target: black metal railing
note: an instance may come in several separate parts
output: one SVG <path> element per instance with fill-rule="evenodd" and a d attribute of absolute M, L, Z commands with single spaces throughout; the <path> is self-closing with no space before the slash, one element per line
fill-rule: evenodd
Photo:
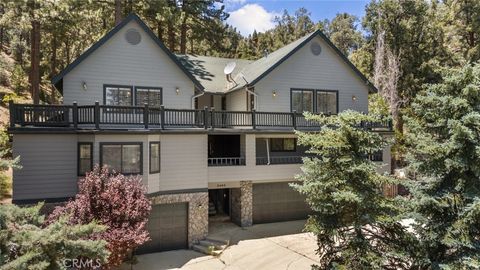
<path fill-rule="evenodd" d="M 245 164 L 245 158 L 243 157 L 216 157 L 214 158 L 208 158 L 208 166 L 244 166 Z"/>
<path fill-rule="evenodd" d="M 154 108 L 147 106 L 121 106 L 101 105 L 97 102 L 93 105 L 78 105 L 74 103 L 70 105 L 47 105 L 15 104 L 10 102 L 10 127 L 56 127 L 79 128 L 95 128 L 95 129 L 120 127 L 154 129 L 179 128 L 201 128 L 205 129 L 226 128 L 273 129 L 294 129 L 317 130 L 321 127 L 318 122 L 305 119 L 304 115 L 294 112 L 268 112 L 246 111 L 217 111 L 206 108 L 202 110 L 190 109 L 170 109 L 163 106 Z M 360 127 L 375 130 L 392 130 L 392 124 L 391 120 L 368 123 L 361 123 Z"/>
<path fill-rule="evenodd" d="M 257 157 L 256 160 L 256 165 L 264 165 L 283 164 L 300 164 L 304 161 L 302 161 L 302 156 L 270 156 L 270 161 L 268 157 Z"/>

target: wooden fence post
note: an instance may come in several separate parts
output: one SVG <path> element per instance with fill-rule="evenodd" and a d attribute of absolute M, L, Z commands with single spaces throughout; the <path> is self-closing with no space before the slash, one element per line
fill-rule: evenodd
<path fill-rule="evenodd" d="M 148 103 L 144 103 L 143 118 L 144 125 L 145 129 L 148 129 L 149 127 L 149 108 Z"/>
<path fill-rule="evenodd" d="M 254 108 L 252 111 L 252 128 L 255 129 L 256 129 L 256 111 Z"/>
<path fill-rule="evenodd" d="M 97 129 L 99 129 L 100 121 L 100 108 L 99 101 L 95 101 L 94 113 L 94 117 L 95 127 Z"/>
<path fill-rule="evenodd" d="M 10 121 L 10 126 L 12 129 L 15 125 L 16 115 L 15 105 L 12 99 L 11 101 L 10 99 L 9 104 Z"/>
<path fill-rule="evenodd" d="M 161 129 L 163 130 L 165 127 L 165 109 L 164 105 L 161 105 L 160 108 L 160 113 Z"/>
<path fill-rule="evenodd" d="M 208 115 L 209 113 L 208 106 L 205 106 L 204 109 L 204 128 L 207 129 L 208 129 Z"/>
<path fill-rule="evenodd" d="M 293 110 L 292 113 L 292 123 L 293 127 L 296 131 L 297 128 L 296 115 L 296 110 Z"/>
<path fill-rule="evenodd" d="M 211 128 L 214 129 L 216 124 L 215 121 L 215 108 L 212 108 L 210 112 L 211 114 Z"/>
<path fill-rule="evenodd" d="M 73 102 L 72 112 L 73 124 L 75 129 L 79 128 L 78 127 L 78 105 L 76 101 Z"/>

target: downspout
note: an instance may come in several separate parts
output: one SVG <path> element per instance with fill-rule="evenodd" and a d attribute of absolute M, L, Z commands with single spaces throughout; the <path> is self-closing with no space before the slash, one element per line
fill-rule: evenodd
<path fill-rule="evenodd" d="M 245 87 L 246 92 L 250 93 L 250 94 L 255 96 L 254 105 L 254 109 L 257 109 L 257 106 L 258 94 L 257 94 L 254 92 L 248 89 L 248 87 Z"/>
<path fill-rule="evenodd" d="M 270 153 L 269 144 L 269 140 L 267 137 L 265 140 L 266 145 L 267 157 L 267 165 L 270 165 Z"/>
<path fill-rule="evenodd" d="M 191 99 L 191 105 L 192 109 L 195 109 L 195 98 L 197 98 L 204 95 L 205 93 L 203 90 L 202 92 L 196 95 L 193 95 Z"/>

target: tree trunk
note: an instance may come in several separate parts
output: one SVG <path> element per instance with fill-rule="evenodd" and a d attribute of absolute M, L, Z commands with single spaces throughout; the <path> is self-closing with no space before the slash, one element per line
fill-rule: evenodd
<path fill-rule="evenodd" d="M 175 36 L 174 21 L 173 23 L 174 18 L 172 17 L 173 18 L 169 18 L 168 23 L 168 39 L 169 47 L 170 51 L 175 52 Z"/>
<path fill-rule="evenodd" d="M 115 9 L 114 14 L 115 12 L 115 25 L 118 25 L 122 20 L 122 0 L 115 0 Z"/>
<path fill-rule="evenodd" d="M 31 66 L 30 70 L 31 88 L 31 92 L 34 104 L 39 104 L 39 95 L 40 73 L 39 67 L 40 63 L 40 22 L 36 20 L 32 20 L 31 41 Z"/>
<path fill-rule="evenodd" d="M 188 28 L 187 24 L 188 16 L 188 5 L 187 0 L 183 0 L 182 6 L 183 16 L 180 29 L 180 53 L 182 54 L 186 54 L 187 42 L 187 32 Z"/>
<path fill-rule="evenodd" d="M 3 50 L 3 46 L 4 34 L 4 28 L 2 27 L 0 27 L 0 54 Z"/>
<path fill-rule="evenodd" d="M 57 36 L 54 34 L 51 41 L 51 48 L 52 52 L 51 59 L 50 74 L 50 78 L 54 78 L 52 77 L 55 76 L 56 72 L 57 60 Z M 52 87 L 51 98 L 51 104 L 55 104 L 56 102 L 55 93 L 55 89 L 56 88 Z"/>
<path fill-rule="evenodd" d="M 68 39 L 69 38 L 65 39 L 65 47 L 66 63 L 66 67 L 69 63 L 70 65 L 70 45 Z"/>
<path fill-rule="evenodd" d="M 157 35 L 159 39 L 163 42 L 164 41 L 163 38 L 163 30 L 162 23 L 159 19 L 157 22 Z"/>

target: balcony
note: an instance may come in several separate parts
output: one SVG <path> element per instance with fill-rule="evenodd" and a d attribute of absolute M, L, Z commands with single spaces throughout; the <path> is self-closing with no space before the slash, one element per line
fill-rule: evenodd
<path fill-rule="evenodd" d="M 218 157 L 214 158 L 208 158 L 208 166 L 213 166 L 211 167 L 218 166 L 244 166 L 245 164 L 245 158 L 241 157 Z"/>
<path fill-rule="evenodd" d="M 266 165 L 285 164 L 302 164 L 302 157 L 300 156 L 277 156 L 273 157 L 270 157 L 270 161 L 268 157 L 257 157 L 256 160 L 256 165 Z"/>
<path fill-rule="evenodd" d="M 119 106 L 101 105 L 97 102 L 93 105 L 55 105 L 9 104 L 10 114 L 10 128 L 39 128 L 88 129 L 94 130 L 109 129 L 179 129 L 250 129 L 259 130 L 263 129 L 294 130 L 319 130 L 321 126 L 317 122 L 308 120 L 301 114 L 290 112 L 222 111 L 209 110 L 179 109 L 169 109 L 162 106 L 158 108 L 150 108 L 146 106 Z M 372 130 L 385 131 L 392 131 L 392 121 L 380 121 L 372 123 L 362 123 L 360 127 Z"/>

